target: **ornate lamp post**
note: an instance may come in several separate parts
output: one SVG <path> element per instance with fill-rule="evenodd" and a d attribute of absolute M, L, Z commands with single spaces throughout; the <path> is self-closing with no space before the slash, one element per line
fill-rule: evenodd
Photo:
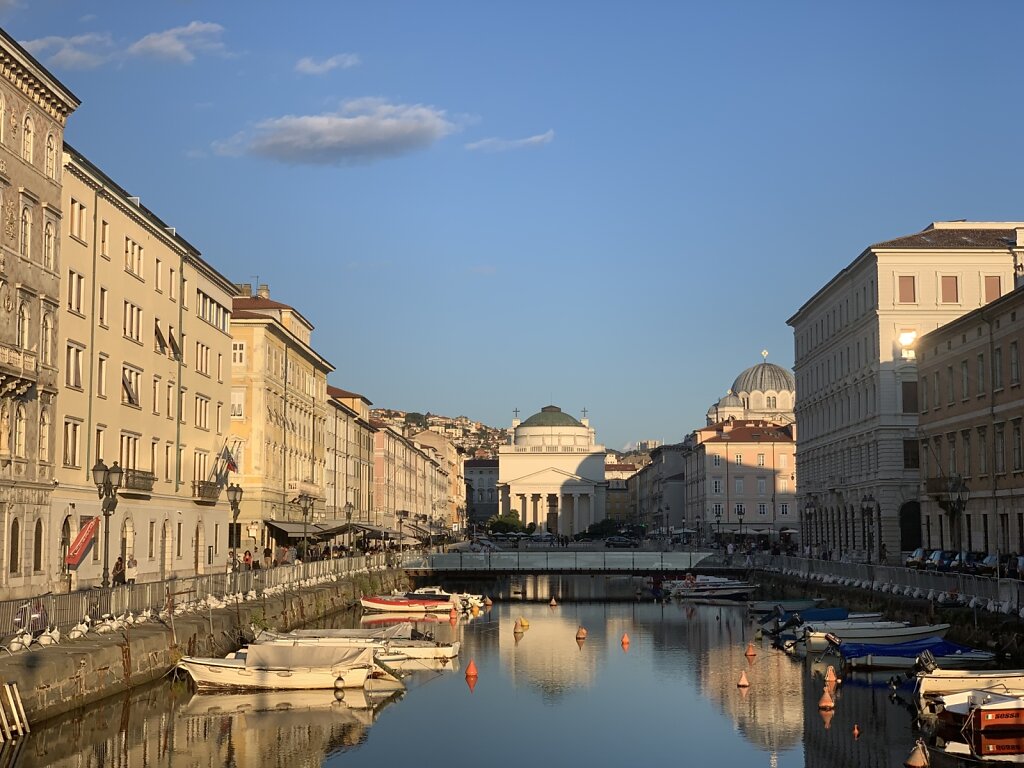
<path fill-rule="evenodd" d="M 348 536 L 348 545 L 347 549 L 350 556 L 352 551 L 353 541 L 353 534 L 351 524 L 351 522 L 354 510 L 354 505 L 349 500 L 344 507 L 344 511 L 347 525 L 346 528 Z"/>
<path fill-rule="evenodd" d="M 233 530 L 237 537 L 233 537 L 236 542 L 235 549 L 240 545 L 240 532 L 237 528 L 238 523 L 237 523 L 240 512 L 240 504 L 243 494 L 243 490 L 241 486 L 237 484 L 229 484 L 226 490 L 228 500 L 232 515 L 232 525 L 237 527 Z"/>
<path fill-rule="evenodd" d="M 868 493 L 863 496 L 861 500 L 861 510 L 864 523 L 865 544 L 867 551 L 867 561 L 870 565 L 872 561 L 874 545 L 874 512 L 877 505 L 872 493 Z"/>
<path fill-rule="evenodd" d="M 958 552 L 963 550 L 963 532 L 962 527 L 963 513 L 969 500 L 970 490 L 961 475 L 954 475 L 949 478 L 947 497 L 948 510 L 952 519 L 951 524 L 951 531 L 955 525 L 956 540 L 956 548 Z"/>
<path fill-rule="evenodd" d="M 309 518 L 313 508 L 314 500 L 312 496 L 302 493 L 293 501 L 300 507 L 302 513 L 304 526 L 303 527 L 302 556 L 303 563 L 307 562 L 308 542 L 308 528 Z"/>
<path fill-rule="evenodd" d="M 805 504 L 804 509 L 806 520 L 805 530 L 807 535 L 803 543 L 805 547 L 809 545 L 815 545 L 814 536 L 814 520 L 817 510 L 817 504 L 814 497 L 810 496 Z"/>
<path fill-rule="evenodd" d="M 93 480 L 96 485 L 99 497 L 102 501 L 101 509 L 105 519 L 104 524 L 104 561 L 101 585 L 104 589 L 110 586 L 109 559 L 109 548 L 110 518 L 117 506 L 118 501 L 117 492 L 120 487 L 124 472 L 115 461 L 109 469 L 100 457 L 92 469 Z"/>
<path fill-rule="evenodd" d="M 406 510 L 397 510 L 395 514 L 398 520 L 399 530 L 399 557 L 401 563 L 401 555 L 404 544 L 403 527 L 404 520 L 408 518 L 410 513 Z"/>
<path fill-rule="evenodd" d="M 716 520 L 718 531 L 718 540 L 720 546 L 721 540 L 721 521 L 722 511 L 720 506 L 716 506 L 714 513 Z"/>
<path fill-rule="evenodd" d="M 745 508 L 741 505 L 737 505 L 736 514 L 739 520 L 739 524 L 740 538 L 742 542 L 743 536 L 743 521 L 745 512 Z"/>

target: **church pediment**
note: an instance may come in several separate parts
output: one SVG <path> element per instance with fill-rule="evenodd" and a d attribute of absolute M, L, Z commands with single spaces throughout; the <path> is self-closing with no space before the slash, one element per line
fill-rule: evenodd
<path fill-rule="evenodd" d="M 589 479 L 555 467 L 548 467 L 508 481 L 509 485 L 549 486 L 580 485 L 593 485 L 601 481 Z"/>

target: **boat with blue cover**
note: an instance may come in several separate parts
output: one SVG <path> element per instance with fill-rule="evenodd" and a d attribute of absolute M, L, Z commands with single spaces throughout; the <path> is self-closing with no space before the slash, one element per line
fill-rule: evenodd
<path fill-rule="evenodd" d="M 995 661 L 995 653 L 965 646 L 935 637 L 931 637 L 906 642 L 886 645 L 871 643 L 842 642 L 837 649 L 846 666 L 852 669 L 913 669 L 921 657 L 928 659 L 943 668 L 956 669 L 977 669 L 991 666 Z"/>

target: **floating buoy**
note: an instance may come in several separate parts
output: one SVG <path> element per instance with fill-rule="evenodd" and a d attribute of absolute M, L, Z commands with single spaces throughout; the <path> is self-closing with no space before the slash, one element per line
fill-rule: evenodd
<path fill-rule="evenodd" d="M 448 621 L 449 625 L 453 628 L 457 626 L 458 621 L 457 617 L 453 616 L 451 617 L 450 617 Z"/>
<path fill-rule="evenodd" d="M 627 648 L 630 644 L 630 639 L 627 633 L 624 633 L 621 639 L 621 644 L 623 648 Z"/>
<path fill-rule="evenodd" d="M 820 713 L 824 726 L 827 731 L 830 727 L 834 714 L 835 713 L 831 710 L 821 710 Z"/>
<path fill-rule="evenodd" d="M 525 632 L 530 626 L 528 620 L 522 617 L 517 618 L 517 622 Z"/>
<path fill-rule="evenodd" d="M 753 657 L 757 655 L 753 642 L 749 642 L 746 650 L 744 655 L 748 657 Z"/>
<path fill-rule="evenodd" d="M 555 598 L 553 597 L 552 597 L 549 603 L 550 608 L 551 607 L 556 607 L 558 604 Z"/>
<path fill-rule="evenodd" d="M 465 677 L 470 678 L 474 678 L 478 677 L 478 672 L 477 668 L 473 659 L 471 659 L 466 669 L 465 673 Z"/>
<path fill-rule="evenodd" d="M 834 709 L 834 700 L 826 686 L 819 700 L 818 705 L 819 710 L 830 710 Z"/>
<path fill-rule="evenodd" d="M 859 726 L 855 723 L 852 731 L 853 737 L 856 741 L 859 738 L 860 732 Z"/>
<path fill-rule="evenodd" d="M 493 605 L 492 599 L 488 596 L 484 598 L 484 604 L 487 608 Z"/>
<path fill-rule="evenodd" d="M 466 682 L 469 689 L 472 694 L 478 679 L 476 675 L 471 677 L 466 677 Z"/>
<path fill-rule="evenodd" d="M 480 610 L 478 606 L 474 603 L 471 607 L 471 615 L 475 617 L 479 615 Z"/>
<path fill-rule="evenodd" d="M 836 682 L 837 678 L 834 667 L 830 665 L 827 669 L 824 678 L 826 683 L 834 684 Z"/>
<path fill-rule="evenodd" d="M 907 768 L 926 768 L 929 764 L 927 752 L 923 742 L 919 739 L 907 759 L 903 764 Z"/>
<path fill-rule="evenodd" d="M 587 631 L 584 627 L 580 626 L 576 634 L 576 640 L 586 639 L 587 635 Z"/>
<path fill-rule="evenodd" d="M 742 688 L 746 688 L 750 686 L 750 683 L 747 677 L 745 669 L 743 670 L 737 683 L 737 687 Z"/>
<path fill-rule="evenodd" d="M 449 613 L 449 618 L 452 619 L 457 619 L 458 617 L 458 613 L 454 607 L 451 609 Z"/>
<path fill-rule="evenodd" d="M 576 637 L 576 644 L 581 651 L 585 643 L 585 638 Z"/>

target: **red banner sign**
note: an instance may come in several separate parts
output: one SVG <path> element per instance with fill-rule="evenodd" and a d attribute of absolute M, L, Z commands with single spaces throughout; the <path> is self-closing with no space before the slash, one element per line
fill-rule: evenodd
<path fill-rule="evenodd" d="M 100 523 L 101 516 L 95 516 L 87 521 L 71 545 L 64 561 L 70 570 L 76 570 L 92 548 Z"/>

